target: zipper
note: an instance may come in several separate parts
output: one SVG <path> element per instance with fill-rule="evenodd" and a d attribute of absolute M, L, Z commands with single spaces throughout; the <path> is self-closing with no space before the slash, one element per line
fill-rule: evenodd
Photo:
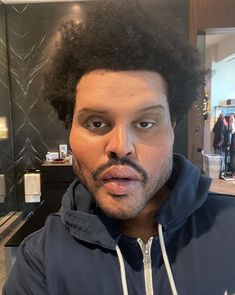
<path fill-rule="evenodd" d="M 151 255 L 151 249 L 153 238 L 154 237 L 150 237 L 147 243 L 145 244 L 141 239 L 137 239 L 138 244 L 139 243 L 143 256 L 144 275 L 145 283 L 145 287 L 146 295 L 154 295 L 153 288 L 152 272 Z"/>

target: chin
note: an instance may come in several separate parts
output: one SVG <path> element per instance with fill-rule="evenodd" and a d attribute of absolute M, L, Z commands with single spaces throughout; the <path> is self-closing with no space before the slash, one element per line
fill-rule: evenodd
<path fill-rule="evenodd" d="M 114 219 L 119 219 L 124 220 L 131 219 L 137 217 L 139 213 L 143 210 L 145 204 L 144 200 L 139 200 L 139 201 L 132 197 L 127 195 L 120 196 L 112 195 L 108 194 L 110 195 L 103 197 L 105 196 L 99 197 L 98 194 L 95 198 L 95 199 L 99 208 L 103 211 L 104 214 Z"/>
<path fill-rule="evenodd" d="M 136 212 L 120 209 L 122 210 L 110 210 L 107 208 L 101 208 L 102 212 L 107 216 L 114 219 L 121 220 L 127 220 L 132 219 L 136 217 L 137 217 L 140 212 Z"/>

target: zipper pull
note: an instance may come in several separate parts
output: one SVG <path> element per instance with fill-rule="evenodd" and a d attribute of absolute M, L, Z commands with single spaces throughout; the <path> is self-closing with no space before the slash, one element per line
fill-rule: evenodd
<path fill-rule="evenodd" d="M 142 252 L 143 256 L 143 267 L 144 271 L 145 289 L 145 294 L 148 295 L 154 295 L 153 287 L 152 270 L 151 251 L 151 247 L 153 239 L 153 237 L 151 237 L 146 244 L 140 239 L 137 239 L 137 243 L 138 242 Z"/>
<path fill-rule="evenodd" d="M 151 264 L 151 248 L 153 237 L 150 237 L 150 238 L 146 244 L 140 239 L 137 239 L 138 242 L 141 248 L 143 255 L 143 263 L 146 264 Z"/>

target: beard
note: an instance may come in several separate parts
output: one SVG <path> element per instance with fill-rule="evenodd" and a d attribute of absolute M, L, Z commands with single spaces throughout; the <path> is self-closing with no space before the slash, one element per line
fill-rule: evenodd
<path fill-rule="evenodd" d="M 149 201 L 156 197 L 159 191 L 165 184 L 171 175 L 173 163 L 173 156 L 172 154 L 162 162 L 160 168 L 156 171 L 154 175 L 148 175 L 146 171 L 140 166 L 129 159 L 111 160 L 107 163 L 98 167 L 95 171 L 87 172 L 79 161 L 74 158 L 73 161 L 73 169 L 80 183 L 85 186 L 85 187 L 94 199 L 99 207 L 105 215 L 115 219 L 126 220 L 137 217 L 145 207 Z M 128 165 L 135 169 L 142 177 L 137 193 L 120 196 L 113 195 L 103 191 L 97 184 L 97 180 L 100 174 L 108 168 L 116 165 Z"/>

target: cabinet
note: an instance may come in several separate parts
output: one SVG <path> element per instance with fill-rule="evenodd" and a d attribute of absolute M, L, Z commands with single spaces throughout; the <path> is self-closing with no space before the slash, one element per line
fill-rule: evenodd
<path fill-rule="evenodd" d="M 50 208 L 52 212 L 57 212 L 60 208 L 63 195 L 67 189 L 69 185 L 76 177 L 73 171 L 72 165 L 68 164 L 43 164 L 41 167 L 41 181 L 42 199 L 45 203 L 46 206 Z"/>

